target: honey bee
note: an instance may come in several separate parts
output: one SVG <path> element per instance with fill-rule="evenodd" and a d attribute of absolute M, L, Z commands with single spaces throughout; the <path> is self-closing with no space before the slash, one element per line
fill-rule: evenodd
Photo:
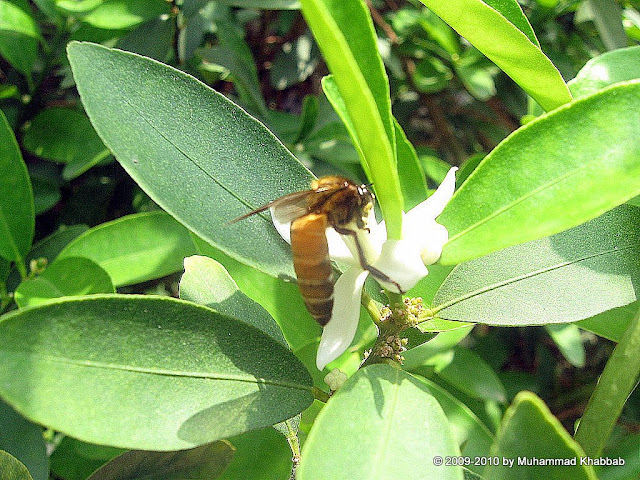
<path fill-rule="evenodd" d="M 300 291 L 307 309 L 313 318 L 322 326 L 326 325 L 332 316 L 334 281 L 326 233 L 327 228 L 332 228 L 339 234 L 351 237 L 354 241 L 361 267 L 376 278 L 398 285 L 386 275 L 368 263 L 357 235 L 357 229 L 367 230 L 366 219 L 374 203 L 374 196 L 366 185 L 358 185 L 348 179 L 338 176 L 326 176 L 312 181 L 311 189 L 292 193 L 276 199 L 232 221 L 232 223 L 271 208 L 276 218 L 283 223 L 291 222 L 290 235 L 294 268 Z"/>

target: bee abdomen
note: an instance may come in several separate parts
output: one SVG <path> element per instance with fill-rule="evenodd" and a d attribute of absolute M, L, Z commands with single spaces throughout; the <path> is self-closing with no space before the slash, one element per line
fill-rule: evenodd
<path fill-rule="evenodd" d="M 326 214 L 310 214 L 294 220 L 291 225 L 291 242 L 294 266 L 298 281 L 298 285 L 306 307 L 309 312 L 319 324 L 324 325 L 330 320 L 333 303 L 333 272 L 329 257 L 327 240 L 326 238 L 327 218 Z"/>

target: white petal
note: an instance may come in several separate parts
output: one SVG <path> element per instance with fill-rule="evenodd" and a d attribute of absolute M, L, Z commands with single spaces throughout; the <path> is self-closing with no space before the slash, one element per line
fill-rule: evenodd
<path fill-rule="evenodd" d="M 274 209 L 270 207 L 271 218 L 272 216 L 272 221 L 276 229 L 281 236 L 287 243 L 291 244 L 290 236 L 290 232 L 291 222 L 281 222 L 274 213 Z"/>
<path fill-rule="evenodd" d="M 382 247 L 382 252 L 380 256 L 373 266 L 385 274 L 400 286 L 402 292 L 398 292 L 398 286 L 393 283 L 378 280 L 385 289 L 399 293 L 405 292 L 411 289 L 420 280 L 429 273 L 421 258 L 421 251 L 414 242 L 407 240 L 387 240 Z"/>
<path fill-rule="evenodd" d="M 420 249 L 421 253 L 421 259 L 425 265 L 430 265 L 438 261 L 441 255 L 444 246 L 448 240 L 448 232 L 445 226 L 439 224 L 434 221 L 431 227 L 431 232 L 425 236 Z"/>
<path fill-rule="evenodd" d="M 358 325 L 361 297 L 363 286 L 368 273 L 357 267 L 351 267 L 339 277 L 334 287 L 334 302 L 331 320 L 325 325 L 317 352 L 316 363 L 318 369 L 323 370 L 326 365 L 340 356 L 350 345 L 353 340 Z"/>
<path fill-rule="evenodd" d="M 443 210 L 452 197 L 455 190 L 455 173 L 458 167 L 452 167 L 439 187 L 429 198 L 415 207 L 407 213 L 406 221 L 410 222 L 419 221 L 423 221 L 426 219 L 435 219 Z"/>
<path fill-rule="evenodd" d="M 336 232 L 333 228 L 328 228 L 326 233 L 329 249 L 329 254 L 332 260 L 350 264 L 354 264 L 354 259 L 352 254 L 341 235 Z"/>

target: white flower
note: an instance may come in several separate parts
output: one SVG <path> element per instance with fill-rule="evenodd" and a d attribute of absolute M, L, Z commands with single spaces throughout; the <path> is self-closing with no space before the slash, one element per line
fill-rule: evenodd
<path fill-rule="evenodd" d="M 452 167 L 439 187 L 427 200 L 403 215 L 402 240 L 387 240 L 384 222 L 377 224 L 371 208 L 368 224 L 370 231 L 358 230 L 358 239 L 368 264 L 388 277 L 393 282 L 378 281 L 386 289 L 402 294 L 417 284 L 428 272 L 426 266 L 434 263 L 439 259 L 444 245 L 448 239 L 448 233 L 445 227 L 435 221 L 451 198 L 455 189 L 455 172 L 458 168 Z M 355 243 L 353 238 L 342 236 L 330 228 L 326 231 L 331 259 L 349 266 L 334 284 L 334 301 L 331 320 L 325 325 L 317 353 L 316 364 L 319 371 L 343 353 L 350 345 L 355 335 L 358 323 L 362 290 L 369 271 L 363 269 L 359 262 Z M 275 227 L 283 238 L 290 243 L 290 223 L 280 223 L 272 213 L 272 217 Z"/>

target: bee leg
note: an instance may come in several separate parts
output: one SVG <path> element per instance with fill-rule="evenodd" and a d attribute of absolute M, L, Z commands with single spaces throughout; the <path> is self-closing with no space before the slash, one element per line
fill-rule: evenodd
<path fill-rule="evenodd" d="M 357 249 L 359 262 L 363 270 L 367 270 L 376 279 L 393 284 L 397 288 L 399 293 L 401 294 L 405 293 L 397 282 L 381 271 L 367 263 L 365 256 L 357 236 L 357 232 L 353 230 L 333 226 L 334 230 L 341 235 L 345 235 L 352 236 Z"/>

